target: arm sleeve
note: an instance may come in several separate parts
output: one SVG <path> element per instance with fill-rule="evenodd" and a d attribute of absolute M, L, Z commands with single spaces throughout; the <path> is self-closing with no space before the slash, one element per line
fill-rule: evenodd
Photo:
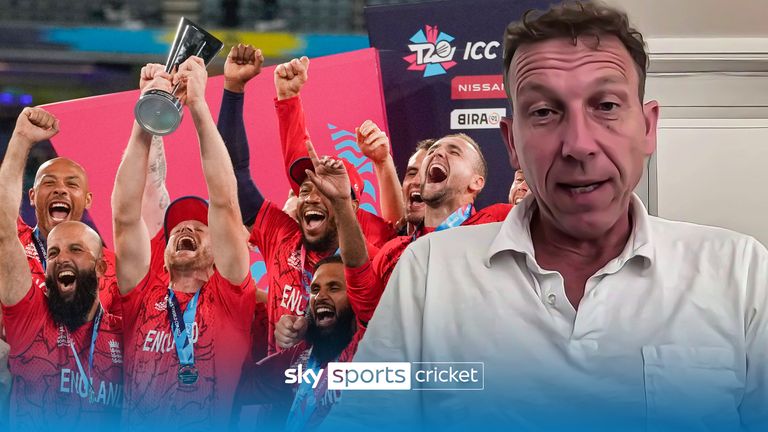
<path fill-rule="evenodd" d="M 768 429 L 768 412 L 765 408 L 768 404 L 768 363 L 766 359 L 768 355 L 768 282 L 768 250 L 754 239 L 750 239 L 749 243 L 745 250 L 751 252 L 751 256 L 747 256 L 745 260 L 748 264 L 746 271 L 745 287 L 746 293 L 745 305 L 746 341 L 746 363 L 747 367 L 744 394 L 739 410 L 744 431 L 763 431 Z"/>
<path fill-rule="evenodd" d="M 394 227 L 382 218 L 363 209 L 358 208 L 356 215 L 362 231 L 367 241 L 380 248 L 387 242 L 397 236 L 397 233 Z"/>
<path fill-rule="evenodd" d="M 280 100 L 275 99 L 275 107 L 278 118 L 282 153 L 287 177 L 294 192 L 298 195 L 299 185 L 291 174 L 291 170 L 297 160 L 301 159 L 308 158 L 308 154 L 306 150 L 305 142 L 310 139 L 302 103 L 300 96 L 296 96 L 288 99 Z M 307 166 L 298 165 L 294 168 L 296 172 L 300 174 L 304 168 L 310 168 L 312 164 L 307 161 Z"/>
<path fill-rule="evenodd" d="M 225 144 L 233 166 L 237 182 L 238 200 L 244 224 L 250 226 L 264 202 L 264 199 L 253 181 L 250 171 L 250 156 L 243 115 L 244 94 L 231 92 L 225 89 L 224 92 L 217 126 L 220 134 Z"/>
<path fill-rule="evenodd" d="M 370 260 L 369 260 L 359 267 L 353 268 L 345 266 L 345 276 L 347 284 L 347 295 L 351 306 L 358 320 L 365 326 L 370 321 L 377 306 L 384 290 L 381 281 L 375 275 Z"/>
<path fill-rule="evenodd" d="M 17 355 L 26 350 L 32 344 L 39 333 L 48 315 L 44 292 L 42 286 L 42 281 L 33 278 L 31 287 L 21 301 L 11 306 L 2 305 L 2 312 L 3 324 L 5 328 L 6 339 L 11 348 L 10 355 Z"/>
<path fill-rule="evenodd" d="M 240 284 L 232 284 L 217 271 L 216 270 L 208 283 L 217 288 L 216 293 L 220 296 L 223 308 L 229 316 L 233 318 L 233 322 L 240 324 L 242 329 L 250 329 L 254 318 L 256 305 L 255 284 L 250 272 Z"/>

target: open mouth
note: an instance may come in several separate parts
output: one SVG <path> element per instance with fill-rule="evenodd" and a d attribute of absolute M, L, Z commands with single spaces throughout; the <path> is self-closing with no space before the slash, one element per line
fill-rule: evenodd
<path fill-rule="evenodd" d="M 316 229 L 324 223 L 326 219 L 326 215 L 320 211 L 314 210 L 308 210 L 304 212 L 303 217 L 305 226 L 309 229 L 312 230 Z"/>
<path fill-rule="evenodd" d="M 61 222 L 66 220 L 71 212 L 71 207 L 68 203 L 60 201 L 55 201 L 50 204 L 48 209 L 50 217 L 56 222 Z"/>
<path fill-rule="evenodd" d="M 197 241 L 191 236 L 186 235 L 181 237 L 177 240 L 176 247 L 176 251 L 190 251 L 195 252 L 198 246 Z"/>
<path fill-rule="evenodd" d="M 67 291 L 74 289 L 74 285 L 76 280 L 76 275 L 74 271 L 67 269 L 68 270 L 63 270 L 59 272 L 56 276 L 57 281 L 60 289 Z"/>
<path fill-rule="evenodd" d="M 411 205 L 423 203 L 422 196 L 421 198 L 421 193 L 418 191 L 414 191 L 409 194 L 409 205 Z"/>
<path fill-rule="evenodd" d="M 448 168 L 440 163 L 433 163 L 428 167 L 427 176 L 427 181 L 430 183 L 441 183 L 447 179 L 448 175 Z"/>
<path fill-rule="evenodd" d="M 557 183 L 558 187 L 562 188 L 572 195 L 582 195 L 590 193 L 596 190 L 606 183 L 607 183 L 607 179 L 602 181 L 592 182 L 570 183 Z"/>
<path fill-rule="evenodd" d="M 335 310 L 332 306 L 323 304 L 324 305 L 316 306 L 314 314 L 315 316 L 315 321 L 317 325 L 323 327 L 328 326 L 334 323 L 336 318 Z"/>

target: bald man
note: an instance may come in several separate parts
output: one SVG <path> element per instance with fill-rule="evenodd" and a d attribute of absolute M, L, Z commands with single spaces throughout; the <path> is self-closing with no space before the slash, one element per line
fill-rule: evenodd
<path fill-rule="evenodd" d="M 43 279 L 28 267 L 28 253 L 17 235 L 18 205 L 21 199 L 22 179 L 20 174 L 29 148 L 37 142 L 49 139 L 58 132 L 58 121 L 50 114 L 39 108 L 26 108 L 19 117 L 8 147 L 8 153 L 0 169 L 0 257 L 0 299 L 7 341 L 10 346 L 9 365 L 13 380 L 10 413 L 11 430 L 46 430 L 57 428 L 95 427 L 102 430 L 118 422 L 122 401 L 122 323 L 120 318 L 103 310 L 97 293 L 107 267 L 100 236 L 83 222 L 66 220 L 69 215 L 83 211 L 90 198 L 81 168 L 67 160 L 59 159 L 44 166 L 35 183 L 35 198 L 48 205 L 46 221 L 55 223 L 52 229 L 46 226 L 46 265 Z"/>
<path fill-rule="evenodd" d="M 59 157 L 42 163 L 37 172 L 33 186 L 28 192 L 30 204 L 35 210 L 37 225 L 33 227 L 28 226 L 21 218 L 17 218 L 17 230 L 19 239 L 25 247 L 30 270 L 43 280 L 47 262 L 47 238 L 51 230 L 57 225 L 65 221 L 82 221 L 85 211 L 91 207 L 92 199 L 87 175 L 83 167 L 71 159 Z M 142 208 L 142 215 L 151 234 L 158 233 L 153 240 L 153 253 L 156 249 L 161 252 L 153 256 L 155 266 L 162 267 L 162 251 L 165 240 L 160 237 L 164 212 L 169 203 L 167 191 L 165 187 L 165 160 L 162 141 L 157 136 L 152 142 L 149 171 L 145 191 L 146 199 Z M 114 314 L 120 315 L 119 292 L 117 288 L 114 264 L 115 260 L 113 251 L 104 249 L 104 258 L 107 265 L 104 277 L 100 282 L 99 295 L 104 308 Z M 18 158 L 13 163 L 19 171 L 10 174 L 22 178 L 24 165 L 31 147 L 21 144 L 18 152 L 8 152 L 5 159 Z"/>

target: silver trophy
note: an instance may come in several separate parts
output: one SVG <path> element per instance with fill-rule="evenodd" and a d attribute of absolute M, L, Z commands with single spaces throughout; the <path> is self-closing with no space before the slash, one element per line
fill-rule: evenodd
<path fill-rule="evenodd" d="M 153 135 L 162 136 L 172 133 L 181 123 L 183 107 L 180 101 L 174 94 L 178 88 L 178 83 L 171 93 L 158 89 L 151 89 L 145 92 L 136 103 L 134 110 L 135 117 L 140 126 Z M 223 47 L 223 43 L 212 35 L 188 19 L 181 17 L 175 37 L 165 67 L 165 72 L 170 74 L 176 71 L 179 65 L 193 55 L 202 58 L 207 66 L 220 51 Z"/>

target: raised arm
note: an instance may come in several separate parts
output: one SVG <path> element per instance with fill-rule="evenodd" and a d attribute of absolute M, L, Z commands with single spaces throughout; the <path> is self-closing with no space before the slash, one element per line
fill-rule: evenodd
<path fill-rule="evenodd" d="M 244 281 L 249 272 L 249 255 L 246 232 L 242 227 L 242 219 L 237 197 L 237 185 L 232 165 L 222 138 L 218 131 L 205 99 L 205 91 L 207 76 L 205 65 L 202 59 L 193 56 L 180 65 L 178 74 L 174 77 L 174 81 L 182 81 L 186 87 L 186 103 L 190 111 L 198 136 L 203 170 L 208 190 L 209 202 L 209 229 L 215 266 L 220 274 L 232 284 L 239 285 Z"/>
<path fill-rule="evenodd" d="M 263 197 L 256 186 L 251 176 L 249 147 L 243 117 L 244 91 L 248 81 L 260 73 L 264 58 L 260 50 L 256 49 L 249 45 L 238 44 L 231 49 L 224 66 L 225 83 L 222 102 L 217 127 L 227 149 L 234 171 L 237 184 L 238 201 L 244 225 L 250 229 L 264 201 Z"/>
<path fill-rule="evenodd" d="M 357 143 L 364 155 L 372 160 L 379 185 L 380 200 L 383 219 L 393 225 L 402 219 L 405 214 L 405 206 L 402 193 L 402 188 L 390 150 L 390 141 L 386 134 L 371 120 L 366 120 L 356 131 Z"/>
<path fill-rule="evenodd" d="M 124 296 L 133 290 L 149 271 L 151 252 L 149 230 L 142 218 L 142 207 L 135 203 L 142 203 L 146 184 L 152 135 L 145 131 L 134 121 L 130 139 L 116 174 L 112 197 L 113 233 L 116 258 L 116 271 L 119 290 Z M 152 77 L 144 90 L 155 88 L 171 91 L 170 75 L 152 65 L 147 65 L 142 70 L 142 78 L 146 74 Z"/>
<path fill-rule="evenodd" d="M 17 234 L 17 221 L 22 195 L 23 172 L 30 149 L 35 143 L 52 138 L 59 131 L 59 122 L 54 116 L 40 108 L 25 108 L 19 116 L 9 142 L 6 154 L 0 168 L 0 257 L 0 302 L 7 306 L 15 305 L 24 297 L 33 284 L 25 252 Z"/>
<path fill-rule="evenodd" d="M 148 168 L 142 204 L 142 217 L 150 235 L 154 235 L 162 228 L 166 209 L 170 205 L 170 200 L 166 185 L 167 166 L 165 156 L 163 139 L 159 136 L 153 136 L 150 150 Z M 143 91 L 157 72 L 164 71 L 165 66 L 160 64 L 147 64 L 141 71 L 139 87 Z"/>
<path fill-rule="evenodd" d="M 142 216 L 150 236 L 154 235 L 162 229 L 164 220 L 165 212 L 170 203 L 170 198 L 166 186 L 166 180 L 167 168 L 165 156 L 163 139 L 159 136 L 153 136 L 151 142 L 148 164 L 148 169 L 142 203 Z"/>
<path fill-rule="evenodd" d="M 282 152 L 287 177 L 294 192 L 298 194 L 299 186 L 291 175 L 291 169 L 296 161 L 307 157 L 305 143 L 309 138 L 309 133 L 306 124 L 306 119 L 299 94 L 308 79 L 309 58 L 305 57 L 278 65 L 275 69 L 274 78 L 277 97 L 276 107 Z"/>
<path fill-rule="evenodd" d="M 319 159 L 311 142 L 307 141 L 306 147 L 315 171 L 306 170 L 308 177 L 314 185 L 329 201 L 333 207 L 338 234 L 342 260 L 347 267 L 358 267 L 369 261 L 365 239 L 355 214 L 357 207 L 357 201 L 351 198 L 351 188 L 346 169 L 342 161 L 325 156 Z"/>

